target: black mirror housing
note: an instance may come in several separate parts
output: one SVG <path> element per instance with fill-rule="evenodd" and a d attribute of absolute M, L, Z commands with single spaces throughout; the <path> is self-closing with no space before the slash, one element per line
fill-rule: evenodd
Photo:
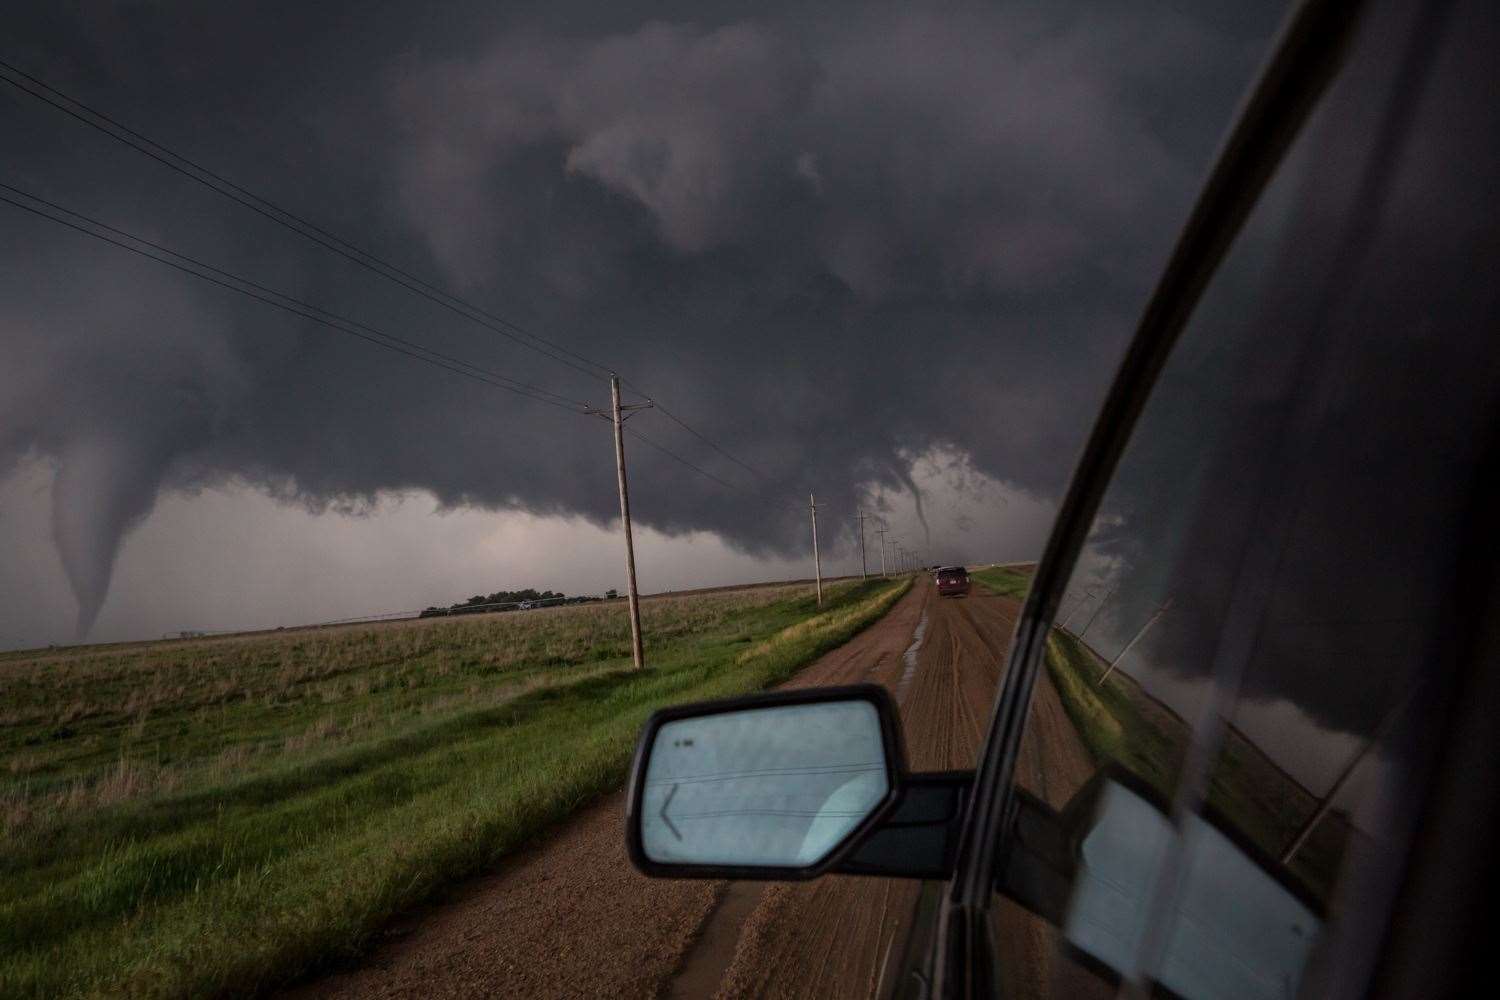
<path fill-rule="evenodd" d="M 772 692 L 667 708 L 653 714 L 642 731 L 631 772 L 626 809 L 626 849 L 635 868 L 652 877 L 806 880 L 831 872 L 937 879 L 951 874 L 960 823 L 972 781 L 972 772 L 919 775 L 908 774 L 898 714 L 888 690 L 876 684 Z M 756 863 L 736 863 L 721 856 L 692 856 L 693 833 L 705 830 L 698 838 L 711 846 L 727 835 Z"/>

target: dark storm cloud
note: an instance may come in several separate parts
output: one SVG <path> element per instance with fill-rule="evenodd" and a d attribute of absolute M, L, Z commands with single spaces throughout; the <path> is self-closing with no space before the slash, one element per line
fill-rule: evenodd
<path fill-rule="evenodd" d="M 97 6 L 75 16 L 44 5 L 34 11 L 7 57 L 176 148 L 470 299 L 618 369 L 763 474 L 757 479 L 653 415 L 633 425 L 738 485 L 730 492 L 643 446 L 631 445 L 638 516 L 668 533 L 707 528 L 750 552 L 786 551 L 806 530 L 795 505 L 813 488 L 833 518 L 846 518 L 868 487 L 909 487 L 913 457 L 940 446 L 968 454 L 976 470 L 1042 497 L 1059 490 L 1129 326 L 1280 10 L 1174 13 L 1159 5 L 903 5 L 736 11 L 654 8 L 651 21 L 567 4 L 495 15 L 487 5 L 412 14 L 321 4 L 307 10 Z M 104 596 L 118 541 L 163 491 L 238 479 L 307 505 L 358 504 L 385 489 L 428 488 L 444 502 L 611 518 L 615 511 L 609 443 L 603 425 L 409 363 L 63 232 L 4 207 L 0 469 L 33 452 L 56 462 L 54 535 L 87 624 Z M 605 387 L 420 301 L 4 88 L 6 180 L 373 325 L 596 403 Z"/>
<path fill-rule="evenodd" d="M 1444 38 L 1425 28 L 1392 29 L 1376 21 L 1250 222 L 1164 374 L 1111 490 L 1088 560 L 1101 592 L 1114 585 L 1116 595 L 1089 640 L 1117 651 L 1168 596 L 1173 607 L 1141 648 L 1147 670 L 1181 679 L 1203 679 L 1224 666 L 1243 667 L 1242 694 L 1252 702 L 1289 701 L 1324 728 L 1366 735 L 1425 683 L 1443 684 L 1455 651 L 1447 645 L 1462 633 L 1459 584 L 1476 524 L 1494 520 L 1492 476 L 1500 435 L 1500 292 L 1484 270 L 1500 248 L 1500 228 L 1489 210 L 1500 140 L 1489 103 L 1473 97 L 1493 90 L 1500 12 L 1475 2 L 1452 20 L 1464 33 Z M 1228 628 L 1232 603 L 1262 586 L 1250 637 Z"/>

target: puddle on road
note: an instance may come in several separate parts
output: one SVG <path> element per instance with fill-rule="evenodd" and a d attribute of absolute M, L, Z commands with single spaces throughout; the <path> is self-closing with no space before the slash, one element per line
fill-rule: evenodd
<path fill-rule="evenodd" d="M 896 689 L 896 698 L 898 703 L 904 703 L 907 691 L 914 676 L 917 668 L 918 654 L 923 644 L 929 619 L 928 612 L 924 610 L 914 632 L 912 642 L 903 655 L 904 668 Z"/>

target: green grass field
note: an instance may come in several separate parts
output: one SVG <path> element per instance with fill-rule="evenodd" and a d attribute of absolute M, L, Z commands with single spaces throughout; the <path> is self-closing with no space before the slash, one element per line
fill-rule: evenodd
<path fill-rule="evenodd" d="M 507 854 L 623 780 L 638 729 L 650 711 L 665 704 L 746 692 L 780 681 L 884 614 L 910 582 L 834 585 L 820 613 L 805 587 L 755 589 L 648 601 L 642 605 L 650 671 L 630 671 L 627 619 L 620 604 L 344 628 L 0 655 L 0 820 L 7 849 L 0 856 L 0 997 L 246 995 L 353 952 L 392 915 Z"/>
<path fill-rule="evenodd" d="M 1105 665 L 1075 637 L 1054 628 L 1046 652 L 1046 666 L 1072 722 L 1096 761 L 1116 760 L 1170 800 L 1185 753 L 1191 730 L 1186 722 L 1148 694 L 1134 680 L 1117 670 L 1103 685 L 1098 684 Z M 1316 807 L 1315 798 L 1237 730 L 1229 728 L 1210 778 L 1208 801 L 1231 826 L 1269 858 L 1277 858 Z M 1342 817 L 1335 814 L 1320 824 L 1291 864 L 1291 871 L 1315 896 L 1325 899 L 1334 882 L 1350 830 Z"/>
<path fill-rule="evenodd" d="M 971 573 L 971 579 L 997 594 L 1023 601 L 1030 587 L 1033 566 L 1026 567 L 992 567 L 976 570 Z"/>
<path fill-rule="evenodd" d="M 1165 798 L 1171 799 L 1190 735 L 1190 726 L 1166 705 L 1149 695 L 1134 678 L 1118 670 L 1101 684 L 1106 665 L 1096 653 L 1071 634 L 1054 627 L 1049 636 L 1043 662 L 1075 730 L 1096 763 L 1117 762 L 1156 789 Z M 1317 806 L 1314 797 L 1236 729 L 1230 727 L 1210 778 L 1208 801 L 1220 815 L 1267 856 L 1277 857 Z M 1325 897 L 1332 885 L 1350 832 L 1346 820 L 1336 813 L 1320 824 L 1291 864 L 1292 873 L 1316 896 Z M 1031 578 L 1029 568 L 992 568 L 973 572 L 972 578 L 995 593 L 1023 600 Z"/>

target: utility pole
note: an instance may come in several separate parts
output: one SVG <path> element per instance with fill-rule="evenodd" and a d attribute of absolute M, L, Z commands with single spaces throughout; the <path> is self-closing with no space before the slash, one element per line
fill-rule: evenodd
<path fill-rule="evenodd" d="M 814 494 L 810 493 L 809 498 L 809 507 L 811 514 L 813 547 L 815 563 L 815 575 L 817 606 L 822 607 L 821 568 L 818 546 L 816 513 L 817 507 Z"/>
<path fill-rule="evenodd" d="M 1118 588 L 1118 584 L 1110 588 L 1092 613 L 1077 637 L 1081 640 L 1107 603 Z"/>
<path fill-rule="evenodd" d="M 1057 612 L 1054 616 L 1054 627 L 1059 629 L 1063 626 L 1057 620 L 1071 595 L 1070 589 L 1065 589 L 1059 600 Z M 1066 616 L 1061 620 L 1066 621 Z"/>
<path fill-rule="evenodd" d="M 861 577 L 863 581 L 867 578 L 864 524 L 865 520 L 870 516 L 859 510 L 856 515 L 856 519 L 858 526 L 861 556 Z"/>
<path fill-rule="evenodd" d="M 888 527 L 881 527 L 875 531 L 880 536 L 881 556 L 881 572 L 883 577 L 888 576 L 886 553 L 886 535 L 889 531 Z"/>
<path fill-rule="evenodd" d="M 585 411 L 612 421 L 617 468 L 617 477 L 621 514 L 625 540 L 629 614 L 634 668 L 638 670 L 644 669 L 644 654 L 640 623 L 638 590 L 634 554 L 623 440 L 623 425 L 630 412 L 652 407 L 653 403 L 649 401 L 640 404 L 622 405 L 621 398 L 620 379 L 616 373 L 610 372 L 611 408 L 610 413 L 592 409 Z"/>
<path fill-rule="evenodd" d="M 1324 817 L 1330 810 L 1337 796 L 1369 751 L 1383 742 L 1397 720 L 1415 695 L 1417 688 L 1413 687 L 1388 710 L 1371 736 L 1348 761 L 1312 813 L 1280 857 L 1281 865 L 1288 865 Z"/>
<path fill-rule="evenodd" d="M 1061 630 L 1066 630 L 1066 626 L 1077 614 L 1095 595 L 1094 591 L 1086 590 L 1079 600 L 1070 611 L 1058 627 Z"/>
<path fill-rule="evenodd" d="M 1169 610 L 1173 601 L 1169 598 L 1148 620 L 1113 660 L 1098 682 L 1098 686 L 1102 686 L 1105 681 L 1116 668 L 1130 650 L 1161 617 Z"/>

